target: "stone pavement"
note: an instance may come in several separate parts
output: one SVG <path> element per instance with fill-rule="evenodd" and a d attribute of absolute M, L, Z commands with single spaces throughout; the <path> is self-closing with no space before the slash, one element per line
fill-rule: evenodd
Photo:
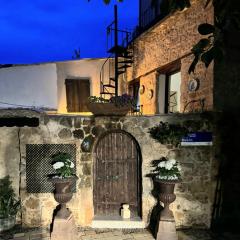
<path fill-rule="evenodd" d="M 151 233 L 147 230 L 105 230 L 83 229 L 79 229 L 78 235 L 79 235 L 78 239 L 75 240 L 152 240 L 154 239 Z M 0 240 L 3 239 L 16 240 L 50 240 L 50 238 L 49 231 L 45 230 L 36 230 L 34 231 L 30 231 L 23 233 L 17 233 L 13 234 L 10 238 L 6 236 L 2 236 L 2 239 L 1 236 L 0 235 Z"/>
<path fill-rule="evenodd" d="M 108 229 L 101 230 L 97 229 L 93 229 L 87 228 L 89 229 L 78 229 L 79 236 L 77 240 L 153 240 L 154 238 L 150 232 L 146 229 L 140 230 L 131 230 L 127 229 L 121 230 L 106 230 Z M 222 235 L 218 235 L 214 234 L 209 231 L 205 230 L 194 229 L 182 230 L 177 231 L 179 240 L 240 240 L 240 235 L 236 235 L 228 233 L 223 233 Z M 21 232 L 9 234 L 0 234 L 0 240 L 50 240 L 49 230 L 45 230 L 35 229 L 33 230 L 26 230 Z"/>

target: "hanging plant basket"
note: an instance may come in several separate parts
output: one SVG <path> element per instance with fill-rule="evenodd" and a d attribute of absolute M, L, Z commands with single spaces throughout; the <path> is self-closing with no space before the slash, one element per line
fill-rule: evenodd
<path fill-rule="evenodd" d="M 125 116 L 130 111 L 131 107 L 132 106 L 117 106 L 113 103 L 90 103 L 92 102 L 88 103 L 88 107 L 89 111 L 93 113 L 96 116 Z"/>

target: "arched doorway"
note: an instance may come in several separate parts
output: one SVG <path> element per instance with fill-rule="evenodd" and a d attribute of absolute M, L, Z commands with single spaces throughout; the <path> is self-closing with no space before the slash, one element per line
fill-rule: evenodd
<path fill-rule="evenodd" d="M 127 132 L 120 130 L 114 130 L 112 131 L 108 131 L 101 136 L 100 137 L 97 142 L 94 149 L 94 181 L 93 185 L 94 207 L 94 212 L 95 216 L 119 216 L 121 207 L 123 203 L 130 204 L 131 216 L 136 217 L 141 215 L 141 158 L 140 149 L 135 139 Z"/>

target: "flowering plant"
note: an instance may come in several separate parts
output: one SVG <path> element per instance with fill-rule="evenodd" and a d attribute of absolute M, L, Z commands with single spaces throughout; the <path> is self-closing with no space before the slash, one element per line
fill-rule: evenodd
<path fill-rule="evenodd" d="M 73 172 L 74 164 L 71 160 L 71 155 L 67 153 L 60 152 L 52 156 L 53 159 L 52 164 L 53 168 L 56 170 L 58 178 L 65 178 L 73 176 Z"/>
<path fill-rule="evenodd" d="M 153 172 L 156 178 L 160 180 L 163 180 L 176 181 L 180 180 L 181 174 L 180 175 L 181 168 L 178 162 L 174 159 L 165 159 L 164 157 L 164 160 L 160 161 L 156 167 Z"/>
<path fill-rule="evenodd" d="M 127 106 L 132 107 L 136 107 L 137 104 L 135 98 L 127 94 L 124 94 L 120 96 L 114 96 L 109 99 L 105 99 L 101 97 L 91 96 L 88 99 L 90 103 L 113 103 L 115 106 L 120 108 L 123 107 Z"/>
<path fill-rule="evenodd" d="M 131 107 L 136 107 L 136 100 L 133 96 L 126 94 L 124 94 L 120 96 L 115 96 L 110 98 L 109 102 L 115 104 L 115 106 L 120 107 L 128 106 Z"/>

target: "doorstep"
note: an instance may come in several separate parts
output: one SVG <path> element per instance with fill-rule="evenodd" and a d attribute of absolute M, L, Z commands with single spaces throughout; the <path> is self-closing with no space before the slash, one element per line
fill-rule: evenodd
<path fill-rule="evenodd" d="M 114 229 L 142 229 L 146 227 L 146 225 L 143 220 L 139 217 L 136 217 L 128 219 L 124 219 L 120 216 L 95 216 L 92 222 L 91 227 L 94 228 L 98 228 L 105 229 L 103 228 Z"/>

